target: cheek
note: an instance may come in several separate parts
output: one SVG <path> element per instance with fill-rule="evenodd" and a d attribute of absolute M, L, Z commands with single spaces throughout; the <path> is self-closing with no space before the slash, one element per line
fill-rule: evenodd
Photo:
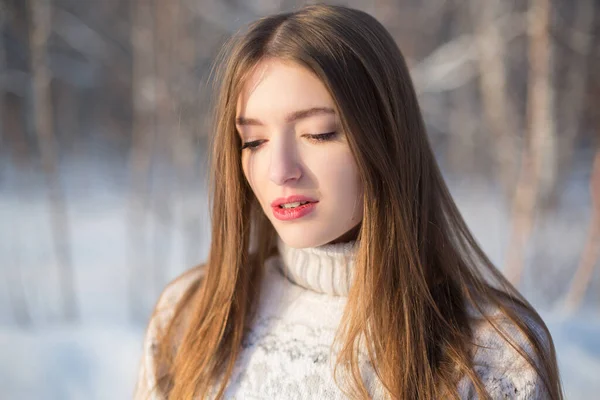
<path fill-rule="evenodd" d="M 248 158 L 243 156 L 241 160 L 242 171 L 246 181 L 249 185 L 254 192 L 254 185 L 253 178 L 254 174 L 250 167 L 248 162 Z"/>
<path fill-rule="evenodd" d="M 322 181 L 321 183 L 335 192 L 331 193 L 339 202 L 354 204 L 356 199 L 362 199 L 362 194 L 360 182 L 356 165 L 351 153 L 342 153 L 332 157 L 324 157 L 320 168 Z"/>

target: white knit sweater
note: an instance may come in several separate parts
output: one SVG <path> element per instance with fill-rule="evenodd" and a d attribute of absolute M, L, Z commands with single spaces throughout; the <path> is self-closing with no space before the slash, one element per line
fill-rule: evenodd
<path fill-rule="evenodd" d="M 278 246 L 280 254 L 267 260 L 258 312 L 250 334 L 243 340 L 243 349 L 237 361 L 225 395 L 226 399 L 344 399 L 344 395 L 334 382 L 332 371 L 336 350 L 332 348 L 333 339 L 346 302 L 353 271 L 354 242 L 299 249 L 289 247 L 279 239 Z M 485 322 L 473 322 L 474 340 L 481 346 L 473 353 L 476 370 L 493 399 L 546 399 L 545 391 L 533 368 Z M 179 277 L 169 284 L 159 298 L 155 315 L 150 322 L 146 333 L 134 400 L 146 399 L 155 382 L 154 353 L 157 329 L 171 318 L 174 306 L 187 286 L 203 274 L 203 270 L 195 270 Z M 373 398 L 384 398 L 381 384 L 375 375 L 367 358 L 364 354 L 360 357 L 363 380 Z M 459 391 L 464 399 L 477 398 L 473 386 L 466 377 L 458 384 Z M 524 339 L 509 323 L 504 327 L 527 351 L 529 347 Z M 164 399 L 159 392 L 148 398 Z M 534 325 L 534 329 L 542 330 Z"/>

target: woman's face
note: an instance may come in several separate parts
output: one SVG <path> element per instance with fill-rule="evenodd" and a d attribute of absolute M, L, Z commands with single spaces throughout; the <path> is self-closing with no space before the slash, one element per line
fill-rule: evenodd
<path fill-rule="evenodd" d="M 275 59 L 268 59 L 259 63 L 247 81 L 238 99 L 236 111 L 236 127 L 244 146 L 241 157 L 243 172 L 263 210 L 284 242 L 294 248 L 314 247 L 330 243 L 343 242 L 354 238 L 363 216 L 362 192 L 356 164 L 344 133 L 341 129 L 339 118 L 332 98 L 321 81 L 308 70 L 300 65 Z M 274 203 L 295 195 L 303 196 L 314 203 L 285 210 Z"/>

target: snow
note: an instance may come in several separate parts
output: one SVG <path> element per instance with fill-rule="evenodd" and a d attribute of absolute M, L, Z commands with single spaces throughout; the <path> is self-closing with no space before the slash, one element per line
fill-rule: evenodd
<path fill-rule="evenodd" d="M 142 330 L 133 326 L 103 325 L 86 324 L 45 327 L 39 330 L 12 328 L 3 328 L 0 333 L 0 399 L 44 399 L 51 400 L 90 399 L 126 399 L 132 397 L 138 364 L 141 354 Z"/>

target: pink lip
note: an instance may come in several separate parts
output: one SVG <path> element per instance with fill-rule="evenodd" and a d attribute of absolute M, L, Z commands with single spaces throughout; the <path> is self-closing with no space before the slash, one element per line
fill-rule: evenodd
<path fill-rule="evenodd" d="M 278 206 L 272 207 L 273 213 L 276 218 L 283 221 L 291 220 L 299 218 L 304 216 L 308 214 L 313 211 L 316 207 L 318 203 L 309 203 L 290 209 L 281 208 Z"/>
<path fill-rule="evenodd" d="M 312 203 L 314 203 L 318 201 L 312 198 L 300 195 L 294 195 L 283 198 L 278 198 L 274 200 L 271 204 L 272 207 L 278 207 L 282 204 L 297 202 L 304 202 L 308 201 Z"/>

